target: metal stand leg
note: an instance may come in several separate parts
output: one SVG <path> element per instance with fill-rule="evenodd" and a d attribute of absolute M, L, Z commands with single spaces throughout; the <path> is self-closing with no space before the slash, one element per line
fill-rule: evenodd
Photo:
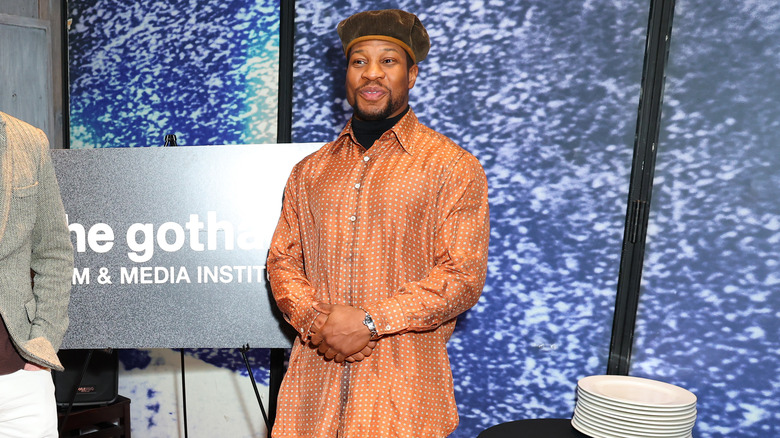
<path fill-rule="evenodd" d="M 261 410 L 262 415 L 268 431 L 270 437 L 270 426 L 268 418 L 258 390 L 256 382 L 254 378 L 253 372 L 248 360 L 246 353 L 250 348 L 248 344 L 247 344 L 240 348 L 241 353 L 251 381 L 256 397 Z"/>

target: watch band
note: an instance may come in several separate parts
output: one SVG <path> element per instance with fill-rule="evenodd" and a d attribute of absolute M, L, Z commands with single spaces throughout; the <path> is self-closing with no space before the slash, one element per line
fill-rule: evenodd
<path fill-rule="evenodd" d="M 377 338 L 378 337 L 378 333 L 374 322 L 372 317 L 371 316 L 368 312 L 365 312 L 365 317 L 363 321 L 363 323 L 369 330 L 371 334 L 371 339 Z"/>

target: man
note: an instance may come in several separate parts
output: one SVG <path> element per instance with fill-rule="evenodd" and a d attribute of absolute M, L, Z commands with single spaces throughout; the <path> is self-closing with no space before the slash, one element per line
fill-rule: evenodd
<path fill-rule="evenodd" d="M 68 308 L 73 268 L 73 252 L 59 189 L 50 157 L 48 140 L 42 131 L 0 111 L 0 321 L 0 434 L 1 438 L 24 438 L 57 437 L 57 415 L 54 388 L 50 369 L 63 370 L 56 354 L 68 324 Z"/>
<path fill-rule="evenodd" d="M 295 165 L 284 191 L 283 210 L 272 241 L 267 267 L 272 290 L 280 309 L 298 333 L 281 389 L 273 437 L 408 437 L 412 438 L 445 437 L 457 427 L 458 419 L 446 346 L 455 326 L 455 317 L 476 304 L 485 281 L 489 227 L 486 178 L 482 167 L 473 156 L 442 135 L 419 123 L 407 103 L 418 74 L 417 62 L 424 60 L 430 45 L 426 30 L 415 15 L 399 10 L 361 12 L 341 22 L 337 28 L 347 59 L 346 94 L 355 114 L 337 139 Z"/>

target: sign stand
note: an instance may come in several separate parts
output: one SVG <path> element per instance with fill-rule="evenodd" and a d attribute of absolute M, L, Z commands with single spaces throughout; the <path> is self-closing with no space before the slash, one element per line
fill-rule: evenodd
<path fill-rule="evenodd" d="M 260 407 L 263 418 L 270 436 L 270 426 L 268 418 L 257 387 L 256 382 L 253 375 L 253 371 L 249 363 L 246 353 L 250 349 L 249 344 L 245 344 L 240 350 L 251 381 L 256 398 Z"/>

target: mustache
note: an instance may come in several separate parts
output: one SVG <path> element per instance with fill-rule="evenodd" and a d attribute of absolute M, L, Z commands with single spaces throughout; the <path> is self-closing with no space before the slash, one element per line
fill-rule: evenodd
<path fill-rule="evenodd" d="M 372 81 L 358 87 L 355 91 L 359 92 L 367 88 L 380 88 L 389 93 L 390 89 L 383 85 L 374 81 Z"/>

